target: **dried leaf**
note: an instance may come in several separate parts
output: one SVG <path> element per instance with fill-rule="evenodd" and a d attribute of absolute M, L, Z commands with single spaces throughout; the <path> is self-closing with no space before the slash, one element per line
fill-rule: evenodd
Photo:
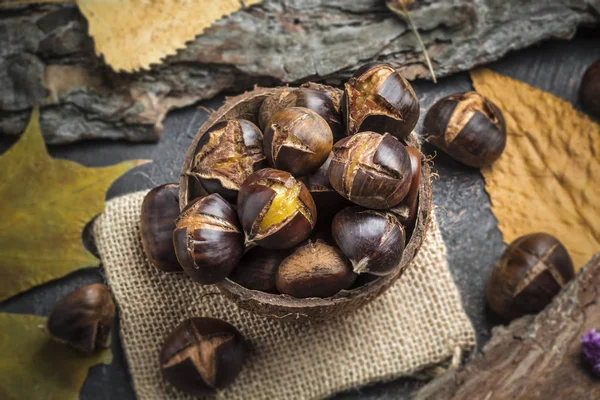
<path fill-rule="evenodd" d="M 84 248 L 82 241 L 82 230 L 89 221 L 103 210 L 106 191 L 114 180 L 135 166 L 145 163 L 145 161 L 127 161 L 113 166 L 100 168 L 88 168 L 71 161 L 52 159 L 47 152 L 39 127 L 39 111 L 34 108 L 29 125 L 17 143 L 0 156 L 0 271 L 0 301 L 22 291 L 50 280 L 58 278 L 80 268 L 99 265 L 97 258 Z"/>
<path fill-rule="evenodd" d="M 79 352 L 65 345 L 54 341 L 41 329 L 46 323 L 46 318 L 30 315 L 23 315 L 4 313 L 0 313 L 0 350 L 3 360 L 0 364 L 0 398 L 6 400 L 29 399 L 46 399 L 77 400 L 83 383 L 90 367 L 100 364 L 110 364 L 112 360 L 111 350 L 105 350 L 88 355 Z"/>
<path fill-rule="evenodd" d="M 488 168 L 482 170 L 491 200 L 493 212 L 506 242 L 510 242 L 524 234 L 541 231 L 554 235 L 567 247 L 578 269 L 600 249 L 600 127 L 583 114 L 575 110 L 570 103 L 544 91 L 486 69 L 470 72 L 476 90 L 493 101 L 502 111 L 506 121 L 508 137 L 506 149 L 498 161 Z"/>
<path fill-rule="evenodd" d="M 186 42 L 192 40 L 217 20 L 241 8 L 244 4 L 248 6 L 259 3 L 263 0 L 182 0 L 178 1 L 164 0 L 125 0 L 116 2 L 103 0 L 77 0 L 78 7 L 88 21 L 90 35 L 94 38 L 96 54 L 104 56 L 107 63 L 115 70 L 132 71 L 149 68 L 150 64 L 159 63 L 165 56 L 175 54 L 177 50 L 185 46 Z"/>

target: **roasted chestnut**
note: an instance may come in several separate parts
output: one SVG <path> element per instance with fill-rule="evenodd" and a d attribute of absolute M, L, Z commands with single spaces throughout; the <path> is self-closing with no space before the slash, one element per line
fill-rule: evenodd
<path fill-rule="evenodd" d="M 283 249 L 292 247 L 307 239 L 315 225 L 317 217 L 317 212 L 315 204 L 310 194 L 303 183 L 284 171 L 267 168 L 253 173 L 245 180 L 240 189 L 237 203 L 238 215 L 245 234 L 246 246 L 255 244 L 270 249 Z"/>
<path fill-rule="evenodd" d="M 213 318 L 190 318 L 182 322 L 169 334 L 162 347 L 159 358 L 160 366 L 163 378 L 177 389 L 195 396 L 206 396 L 216 394 L 218 390 L 225 388 L 235 380 L 242 368 L 246 357 L 247 350 L 241 333 L 232 325 L 224 321 Z"/>
<path fill-rule="evenodd" d="M 179 203 L 179 186 L 176 184 L 166 184 L 157 187 L 148 192 L 143 201 L 140 222 L 141 243 L 149 263 L 154 267 L 166 272 L 181 272 L 182 269 L 176 257 L 173 242 L 173 232 L 175 228 L 175 220 L 179 215 L 180 210 Z"/>
<path fill-rule="evenodd" d="M 350 207 L 343 210 L 335 216 L 332 225 L 332 235 L 339 248 L 349 259 L 353 266 L 354 273 L 368 273 L 373 275 L 382 276 L 392 273 L 398 266 L 402 258 L 406 240 L 405 229 L 396 216 L 392 213 L 355 207 Z"/>
<path fill-rule="evenodd" d="M 244 253 L 244 235 L 238 221 L 236 213 L 232 206 L 218 194 L 212 194 L 205 197 L 197 198 L 185 207 L 176 221 L 176 228 L 173 234 L 173 239 L 176 255 L 185 273 L 195 281 L 204 284 L 213 284 L 225 279 L 237 265 Z"/>
<path fill-rule="evenodd" d="M 408 152 L 411 164 L 411 177 L 412 177 L 409 191 L 405 198 L 397 205 L 390 210 L 398 217 L 400 221 L 406 228 L 414 226 L 416 219 L 418 208 L 418 197 L 421 179 L 421 152 L 415 148 L 407 146 L 404 147 Z"/>
<path fill-rule="evenodd" d="M 266 157 L 263 152 L 263 134 L 256 125 L 246 119 L 234 119 L 218 123 L 202 136 L 198 144 L 198 151 L 194 158 L 191 170 L 186 173 L 196 178 L 207 193 L 218 193 L 226 199 L 235 202 L 240 185 L 252 172 L 267 167 Z"/>
<path fill-rule="evenodd" d="M 270 164 L 277 169 L 288 171 L 295 176 L 301 176 L 315 172 L 326 160 L 330 153 L 333 143 L 333 138 L 330 127 L 325 120 L 316 113 L 306 108 L 298 107 L 290 107 L 282 110 L 274 114 L 270 119 L 264 134 L 264 151 Z"/>
<path fill-rule="evenodd" d="M 580 100 L 583 107 L 586 111 L 593 115 L 600 116 L 600 60 L 597 60 L 588 67 L 582 79 L 580 90 Z"/>
<path fill-rule="evenodd" d="M 574 277 L 573 263 L 567 250 L 557 239 L 547 233 L 535 233 L 518 238 L 507 247 L 502 256 L 494 267 L 487 285 L 486 294 L 488 304 L 495 313 L 504 319 L 509 321 L 527 314 L 536 314 L 545 308 L 566 283 Z"/>
<path fill-rule="evenodd" d="M 342 111 L 348 134 L 352 135 L 362 131 L 371 131 L 382 134 L 388 133 L 400 139 L 404 139 L 408 137 L 418 122 L 420 111 L 419 102 L 411 85 L 401 74 L 388 64 L 378 63 L 369 63 L 358 69 L 351 79 L 346 83 L 342 103 Z"/>
<path fill-rule="evenodd" d="M 405 198 L 410 188 L 412 179 L 410 157 L 404 146 L 395 138 L 388 134 L 382 135 L 372 132 L 362 132 L 338 141 L 333 147 L 333 154 L 328 173 L 329 179 L 332 186 L 337 192 L 354 203 L 366 207 L 376 209 L 388 209 L 396 205 Z"/>
<path fill-rule="evenodd" d="M 54 339 L 67 344 L 85 353 L 90 353 L 99 348 L 109 348 L 111 341 L 111 331 L 115 314 L 115 306 L 111 295 L 107 287 L 99 283 L 84 286 L 70 293 L 57 302 L 47 320 L 47 330 Z"/>
<path fill-rule="evenodd" d="M 473 167 L 480 168 L 491 164 L 501 156 L 506 144 L 506 132 L 504 119 L 500 110 L 488 99 L 476 92 L 467 92 L 446 97 L 435 103 L 428 112 L 423 125 L 424 133 L 432 144 L 439 148 L 461 163 Z"/>
<path fill-rule="evenodd" d="M 261 291 L 268 293 L 277 293 L 275 282 L 275 276 L 278 268 L 281 263 L 290 253 L 286 250 L 271 250 L 257 247 L 248 251 L 243 257 L 239 264 L 229 276 L 229 279 L 248 289 Z"/>
<path fill-rule="evenodd" d="M 332 296 L 341 290 L 350 287 L 356 278 L 348 261 L 339 250 L 321 241 L 311 241 L 297 249 L 281 263 L 276 275 L 276 287 L 280 292 L 298 298 L 319 297 L 323 298 Z"/>

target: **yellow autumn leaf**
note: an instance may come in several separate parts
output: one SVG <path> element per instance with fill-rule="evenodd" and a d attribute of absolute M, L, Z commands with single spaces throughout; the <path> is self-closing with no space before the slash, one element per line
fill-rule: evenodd
<path fill-rule="evenodd" d="M 82 231 L 86 224 L 95 216 L 103 211 L 106 192 L 114 180 L 132 168 L 147 161 L 127 161 L 113 166 L 100 168 L 88 168 L 71 161 L 52 159 L 47 152 L 39 127 L 39 112 L 37 108 L 33 112 L 28 127 L 17 142 L 0 157 L 0 301 L 29 288 L 60 277 L 80 268 L 98 265 L 98 259 L 85 248 L 82 242 Z"/>
<path fill-rule="evenodd" d="M 260 3 L 262 0 L 135 0 L 77 0 L 78 7 L 87 20 L 90 34 L 94 39 L 96 53 L 104 56 L 107 63 L 116 71 L 122 70 L 128 72 L 149 68 L 150 64 L 160 63 L 164 57 L 175 54 L 177 50 L 185 46 L 186 42 L 191 41 L 213 23 L 223 17 L 239 9 L 244 5 L 248 6 Z"/>
<path fill-rule="evenodd" d="M 0 398 L 6 400 L 37 399 L 48 399 L 75 400 L 79 399 L 79 392 L 86 377 L 90 367 L 100 364 L 111 364 L 113 355 L 109 349 L 89 354 L 83 354 L 65 345 L 54 341 L 40 328 L 46 325 L 46 318 L 30 315 L 0 313 L 0 350 L 2 357 L 0 364 Z"/>
<path fill-rule="evenodd" d="M 500 158 L 492 166 L 482 170 L 494 213 L 505 241 L 510 242 L 522 235 L 534 232 L 546 232 L 558 238 L 569 250 L 577 269 L 600 250 L 600 127 L 586 116 L 574 109 L 570 103 L 544 91 L 486 69 L 470 72 L 476 91 L 492 100 L 500 108 L 505 118 L 508 137 L 506 149 Z"/>

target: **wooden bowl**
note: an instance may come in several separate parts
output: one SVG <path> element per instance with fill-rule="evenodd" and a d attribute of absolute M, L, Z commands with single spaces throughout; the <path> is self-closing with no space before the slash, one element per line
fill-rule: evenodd
<path fill-rule="evenodd" d="M 388 289 L 404 272 L 416 255 L 423 242 L 428 227 L 432 209 L 431 204 L 432 192 L 430 166 L 423 160 L 422 173 L 417 220 L 412 234 L 406 246 L 399 266 L 393 273 L 351 290 L 344 290 L 329 298 L 296 298 L 282 294 L 271 294 L 248 289 L 228 279 L 216 285 L 228 297 L 242 308 L 262 316 L 285 320 L 304 321 L 315 321 L 329 319 L 351 312 L 368 303 Z M 291 89 L 287 87 L 260 88 L 226 100 L 225 104 L 216 111 L 212 112 L 209 118 L 200 128 L 186 154 L 180 178 L 180 205 L 182 209 L 194 198 L 205 193 L 197 181 L 186 174 L 190 169 L 194 156 L 197 152 L 200 138 L 215 124 L 228 119 L 243 118 L 258 124 L 258 112 L 263 100 L 267 97 Z M 413 147 L 421 147 L 414 133 L 407 140 L 407 144 Z M 327 88 L 335 92 L 339 89 Z"/>

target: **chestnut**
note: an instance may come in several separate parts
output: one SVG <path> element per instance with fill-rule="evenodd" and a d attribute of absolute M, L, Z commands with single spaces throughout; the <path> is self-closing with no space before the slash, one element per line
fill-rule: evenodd
<path fill-rule="evenodd" d="M 380 63 L 368 63 L 357 70 L 353 76 L 344 86 L 344 94 L 342 102 L 342 112 L 348 134 L 352 135 L 362 131 L 371 131 L 382 134 L 388 133 L 400 139 L 404 139 L 408 137 L 418 122 L 420 111 L 419 102 L 411 85 L 401 74 L 388 64 Z"/>
<path fill-rule="evenodd" d="M 290 107 L 276 113 L 270 118 L 268 126 L 265 130 L 263 142 L 264 146 L 264 151 L 269 162 L 274 168 L 287 171 L 296 176 L 301 176 L 315 172 L 326 160 L 330 153 L 333 143 L 332 131 L 326 121 L 316 113 L 306 108 L 298 107 Z"/>
<path fill-rule="evenodd" d="M 335 142 L 345 136 L 345 130 L 341 118 L 341 112 L 340 108 L 341 96 L 335 91 L 330 88 L 314 83 L 306 83 L 299 88 L 286 90 L 279 94 L 272 95 L 264 100 L 259 111 L 259 124 L 263 131 L 267 129 L 269 121 L 274 114 L 286 108 L 295 107 L 303 107 L 315 112 L 327 122 L 331 130 Z"/>
<path fill-rule="evenodd" d="M 566 283 L 572 279 L 575 273 L 570 255 L 564 246 L 554 237 L 545 233 L 534 233 L 518 238 L 508 246 L 494 268 L 487 284 L 486 293 L 487 303 L 496 314 L 505 320 L 509 321 L 527 314 L 536 314 L 545 308 Z"/>
<path fill-rule="evenodd" d="M 237 265 L 244 252 L 244 236 L 233 207 L 218 194 L 212 194 L 205 197 L 197 198 L 185 207 L 176 221 L 176 228 L 173 234 L 173 239 L 176 255 L 185 273 L 195 281 L 204 284 L 213 284 L 224 280 Z"/>
<path fill-rule="evenodd" d="M 409 156 L 411 164 L 411 179 L 410 188 L 405 198 L 397 205 L 390 210 L 398 217 L 400 221 L 406 228 L 414 226 L 416 219 L 418 208 L 418 197 L 421 180 L 421 167 L 422 163 L 421 158 L 422 156 L 420 151 L 413 147 L 405 146 Z"/>
<path fill-rule="evenodd" d="M 491 164 L 501 156 L 506 144 L 506 132 L 504 119 L 500 110 L 488 99 L 476 92 L 467 92 L 446 97 L 435 103 L 427 113 L 424 122 L 423 129 L 428 141 L 448 154 L 456 160 L 471 167 L 480 168 Z"/>
<path fill-rule="evenodd" d="M 297 249 L 281 263 L 276 275 L 276 287 L 281 293 L 300 298 L 317 297 L 324 298 L 332 296 L 342 290 L 351 286 L 356 278 L 356 274 L 352 270 L 348 261 L 338 249 L 319 240 L 315 242 L 310 241 Z"/>
<path fill-rule="evenodd" d="M 352 264 L 355 273 L 367 273 L 378 276 L 384 276 L 394 271 L 401 261 L 406 240 L 405 229 L 396 216 L 392 213 L 366 209 L 358 207 L 349 207 L 338 213 L 334 218 L 332 225 L 332 235 L 338 246 Z"/>
<path fill-rule="evenodd" d="M 242 368 L 245 360 L 247 351 L 243 336 L 234 326 L 222 320 L 204 317 L 187 319 L 180 323 L 167 337 L 160 352 L 159 361 L 162 375 L 164 379 L 176 388 L 186 393 L 196 396 L 206 396 L 216 394 L 218 390 L 225 388 L 235 380 Z"/>
<path fill-rule="evenodd" d="M 289 255 L 289 251 L 285 250 L 271 250 L 257 247 L 250 250 L 244 255 L 239 264 L 230 275 L 229 279 L 248 289 L 261 291 L 268 293 L 277 293 L 275 282 L 275 276 L 278 268 L 282 261 Z"/>
<path fill-rule="evenodd" d="M 317 218 L 317 210 L 312 197 L 303 183 L 287 172 L 268 168 L 252 173 L 244 182 L 240 188 L 237 204 L 238 216 L 245 234 L 245 241 L 247 246 L 256 245 L 271 249 L 283 249 L 292 247 L 307 239 L 315 225 Z"/>
<path fill-rule="evenodd" d="M 589 66 L 583 76 L 580 88 L 580 100 L 584 110 L 593 115 L 600 116 L 600 60 L 597 60 Z"/>
<path fill-rule="evenodd" d="M 388 134 L 382 135 L 372 132 L 362 132 L 341 140 L 334 145 L 332 158 L 328 172 L 329 179 L 332 187 L 340 194 L 352 202 L 367 208 L 380 209 L 389 209 L 403 200 L 409 191 L 412 179 L 410 157 L 404 146 L 394 137 Z"/>
<path fill-rule="evenodd" d="M 198 144 L 198 151 L 194 157 L 191 169 L 187 174 L 197 179 L 206 192 L 219 194 L 229 201 L 235 202 L 241 183 L 254 171 L 267 167 L 266 157 L 263 151 L 263 134 L 256 125 L 246 119 L 233 119 L 218 123 L 202 136 Z"/>
<path fill-rule="evenodd" d="M 140 222 L 141 243 L 149 263 L 151 266 L 166 272 L 181 272 L 182 269 L 176 257 L 173 242 L 173 232 L 175 228 L 175 221 L 178 216 L 180 211 L 179 202 L 179 186 L 176 184 L 166 184 L 157 187 L 148 192 L 143 201 Z"/>
<path fill-rule="evenodd" d="M 99 348 L 109 348 L 111 341 L 111 331 L 115 314 L 115 306 L 111 295 L 107 287 L 102 284 L 97 283 L 84 286 L 68 294 L 56 303 L 48 318 L 46 329 L 54 339 L 67 344 L 85 353 L 90 353 Z"/>

